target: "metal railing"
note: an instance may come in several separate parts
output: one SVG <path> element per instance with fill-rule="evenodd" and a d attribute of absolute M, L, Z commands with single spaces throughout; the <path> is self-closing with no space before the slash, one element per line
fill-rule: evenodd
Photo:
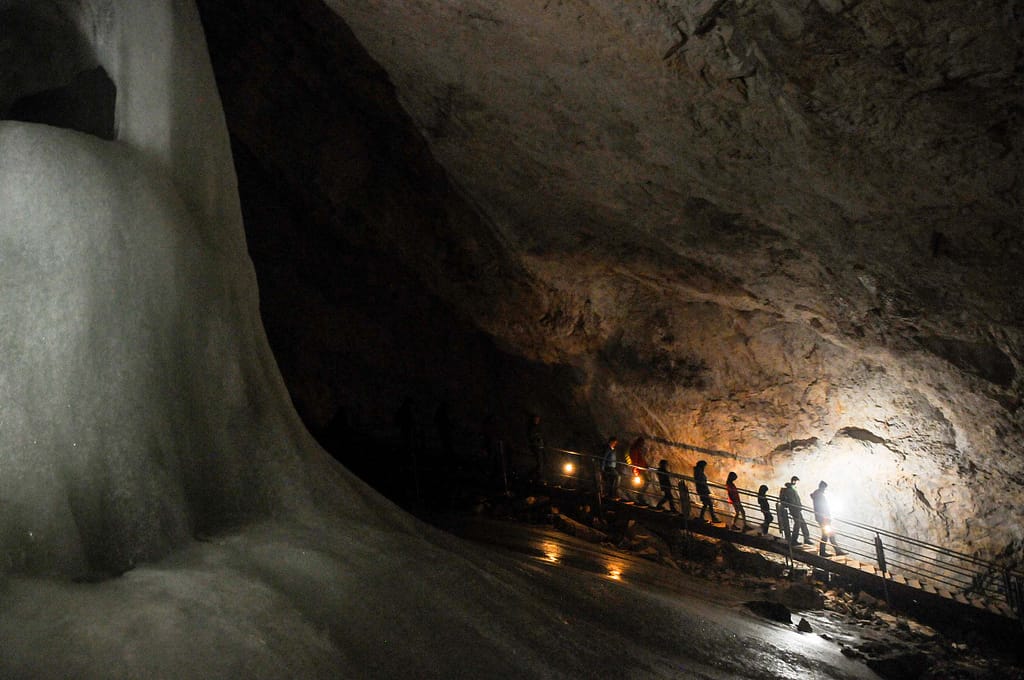
<path fill-rule="evenodd" d="M 827 550 L 836 553 L 836 545 L 829 549 L 822 540 L 831 534 L 843 555 L 875 567 L 881 576 L 964 602 L 991 608 L 1004 615 L 1015 615 L 1024 622 L 1024 573 L 1015 567 L 1000 564 L 857 521 L 833 516 L 824 528 L 815 519 L 813 508 L 801 505 L 800 509 L 807 526 L 811 545 L 817 545 L 819 555 L 826 556 Z M 603 493 L 602 457 L 564 449 L 547 448 L 548 471 L 561 486 Z M 658 480 L 659 469 L 628 464 L 619 460 L 617 464 L 620 475 L 618 495 L 639 504 L 654 507 L 663 496 Z M 701 507 L 693 477 L 673 472 L 666 472 L 671 480 L 672 500 L 686 508 L 678 494 L 685 486 L 690 518 L 694 517 Z M 759 526 L 763 520 L 755 491 L 739 488 L 747 526 Z M 708 481 L 715 507 L 730 509 L 726 525 L 731 521 L 733 513 L 723 485 Z M 772 526 L 781 531 L 777 509 L 781 503 L 778 496 L 766 494 L 773 515 Z M 642 482 L 635 484 L 633 470 L 641 473 Z M 573 468 L 563 467 L 568 462 Z"/>

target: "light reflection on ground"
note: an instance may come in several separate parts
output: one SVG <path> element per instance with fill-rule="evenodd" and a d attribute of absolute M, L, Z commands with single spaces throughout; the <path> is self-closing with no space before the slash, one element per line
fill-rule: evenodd
<path fill-rule="evenodd" d="M 844 657 L 836 641 L 825 640 L 818 634 L 826 632 L 835 640 L 857 635 L 820 612 L 807 614 L 815 633 L 799 633 L 794 625 L 777 624 L 758 617 L 742 606 L 744 602 L 758 597 L 736 588 L 700 579 L 626 553 L 563 535 L 548 527 L 474 519 L 455 533 L 471 540 L 500 547 L 505 556 L 541 565 L 542 571 L 534 572 L 539 584 L 559 593 L 566 619 L 592 618 L 612 629 L 617 643 L 644 662 L 636 667 L 635 677 L 770 678 L 805 680 L 809 678 L 842 679 L 878 678 L 861 662 Z M 794 612 L 794 624 L 802 615 Z"/>

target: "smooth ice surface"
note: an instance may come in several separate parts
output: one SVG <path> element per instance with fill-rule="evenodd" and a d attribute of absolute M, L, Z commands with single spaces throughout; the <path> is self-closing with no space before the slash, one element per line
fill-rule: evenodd
<path fill-rule="evenodd" d="M 146 677 L 268 678 L 405 677 L 428 678 L 474 677 L 875 678 L 863 664 L 843 657 L 836 643 L 756 618 L 742 607 L 743 594 L 691 580 L 674 571 L 571 539 L 514 526 L 494 531 L 520 532 L 518 540 L 539 546 L 551 556 L 530 557 L 465 544 L 423 528 L 430 541 L 382 529 L 370 520 L 313 525 L 288 522 L 264 523 L 194 544 L 157 564 L 143 565 L 119 578 L 92 585 L 15 578 L 4 585 L 0 603 L 1 675 L 6 678 L 73 677 L 83 678 Z"/>
<path fill-rule="evenodd" d="M 57 3 L 81 29 L 117 86 L 117 141 L 41 125 L 0 121 L 0 569 L 0 678 L 176 678 L 600 676 L 622 668 L 626 675 L 675 675 L 681 654 L 621 635 L 620 623 L 657 612 L 671 641 L 673 616 L 681 627 L 706 624 L 668 599 L 592 576 L 581 578 L 472 548 L 410 519 L 329 460 L 303 429 L 292 410 L 258 321 L 254 278 L 244 250 L 227 140 L 194 9 L 180 0 Z"/>

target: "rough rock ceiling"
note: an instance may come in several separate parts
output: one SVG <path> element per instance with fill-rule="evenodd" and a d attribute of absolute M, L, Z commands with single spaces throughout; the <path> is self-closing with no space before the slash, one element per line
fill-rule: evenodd
<path fill-rule="evenodd" d="M 347 223 L 341 238 L 395 258 L 437 296 L 515 356 L 574 368 L 575 396 L 603 431 L 632 432 L 723 451 L 711 466 L 776 481 L 799 469 L 806 477 L 845 478 L 848 499 L 877 499 L 857 509 L 860 517 L 990 550 L 1019 537 L 1020 517 L 1009 517 L 997 498 L 1023 493 L 1021 363 L 1024 357 L 1021 222 L 1022 16 L 1013 2 L 954 3 L 741 1 L 609 2 L 328 1 L 394 85 L 395 95 L 449 178 L 430 180 L 432 202 L 404 191 L 400 208 L 323 217 Z M 309 54 L 325 44 L 349 45 L 348 29 L 323 22 L 301 2 L 310 42 L 282 34 L 263 45 L 307 91 L 316 93 L 329 120 L 341 101 L 359 109 L 354 92 L 382 74 L 351 53 Z M 316 148 L 315 169 L 279 158 L 274 171 L 303 166 L 329 214 L 372 167 L 373 186 L 408 185 L 395 170 L 382 173 L 367 130 L 359 127 L 285 144 L 297 156 Z M 416 134 L 393 132 L 392 146 L 411 151 L 406 172 L 423 179 L 421 142 Z M 390 86 L 378 85 L 376 100 L 397 132 L 406 114 L 387 109 Z M 679 464 L 692 463 L 693 452 L 666 445 L 663 452 Z M 235 121 L 225 94 L 233 134 L 274 108 Z"/>
<path fill-rule="evenodd" d="M 956 3 L 749 1 L 351 2 L 328 0 L 394 82 L 400 100 L 449 174 L 482 211 L 502 241 L 546 293 L 547 308 L 524 311 L 521 322 L 545 329 L 543 345 L 519 345 L 522 353 L 584 364 L 598 422 L 724 449 L 786 472 L 791 440 L 809 444 L 825 473 L 843 450 L 886 471 L 857 490 L 886 498 L 915 530 L 942 519 L 961 535 L 965 514 L 944 515 L 949 504 L 983 514 L 992 498 L 975 497 L 976 485 L 1020 492 L 1022 307 L 1021 138 L 1021 8 L 1010 2 Z M 478 318 L 487 330 L 514 343 L 507 318 Z"/>

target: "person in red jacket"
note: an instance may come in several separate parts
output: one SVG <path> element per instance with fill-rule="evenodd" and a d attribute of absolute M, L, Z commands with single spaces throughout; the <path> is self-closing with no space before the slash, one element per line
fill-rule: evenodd
<path fill-rule="evenodd" d="M 736 530 L 737 521 L 742 517 L 742 527 L 741 531 L 747 531 L 745 510 L 742 503 L 738 489 L 734 483 L 738 476 L 735 472 L 730 472 L 727 477 L 726 488 L 729 502 L 733 507 L 733 517 L 730 524 L 730 530 Z"/>
<path fill-rule="evenodd" d="M 628 465 L 632 466 L 631 470 L 630 487 L 634 490 L 636 503 L 650 505 L 648 496 L 649 474 L 646 458 L 646 444 L 643 436 L 635 438 L 628 451 L 626 461 Z"/>

